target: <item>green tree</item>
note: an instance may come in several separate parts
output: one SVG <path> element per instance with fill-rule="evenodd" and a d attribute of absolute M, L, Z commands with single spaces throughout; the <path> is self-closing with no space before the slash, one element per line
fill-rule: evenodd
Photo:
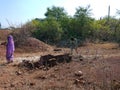
<path fill-rule="evenodd" d="M 67 14 L 64 9 L 65 8 L 52 6 L 52 8 L 47 8 L 47 12 L 45 14 L 46 18 L 47 18 L 51 17 L 56 19 L 58 21 L 62 18 L 66 16 Z"/>
<path fill-rule="evenodd" d="M 116 41 L 119 43 L 119 47 L 120 45 L 120 18 L 117 20 L 115 29 L 115 33 L 114 33 Z M 118 17 L 120 16 L 120 10 L 117 10 L 116 13 Z"/>
<path fill-rule="evenodd" d="M 62 30 L 62 38 L 60 39 L 64 40 L 68 39 L 69 35 L 69 26 L 71 18 L 71 17 L 66 14 L 68 13 L 64 10 L 65 9 L 61 7 L 57 7 L 53 6 L 52 8 L 47 8 L 47 12 L 45 14 L 46 18 L 54 18 L 57 22 L 58 23 L 59 23 Z"/>
<path fill-rule="evenodd" d="M 76 10 L 76 12 L 74 16 L 75 21 L 74 19 L 75 22 L 74 25 L 75 23 L 73 31 L 74 29 L 75 32 L 77 36 L 77 37 L 81 38 L 82 37 L 84 39 L 88 37 L 89 35 L 90 33 L 91 35 L 92 26 L 94 19 L 89 16 L 92 14 L 91 11 L 89 4 L 88 6 L 84 8 L 85 7 L 78 7 Z"/>
<path fill-rule="evenodd" d="M 37 38 L 43 41 L 50 43 L 53 42 L 51 43 L 55 42 L 54 43 L 59 41 L 61 38 L 62 30 L 59 23 L 54 19 L 56 18 L 47 18 L 42 21 L 39 21 L 39 26 L 38 24 L 39 28 L 33 32 L 33 35 Z"/>

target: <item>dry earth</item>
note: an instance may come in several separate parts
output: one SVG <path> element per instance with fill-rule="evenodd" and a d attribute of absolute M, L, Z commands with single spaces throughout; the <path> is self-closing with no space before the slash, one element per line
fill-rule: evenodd
<path fill-rule="evenodd" d="M 47 47 L 40 48 L 39 48 L 38 52 L 34 52 L 34 48 L 30 46 L 25 49 L 25 47 L 17 48 L 14 54 L 15 58 L 14 57 L 14 62 L 10 64 L 6 64 L 5 54 L 6 50 L 5 46 L 1 45 L 0 46 L 0 90 L 120 90 L 120 69 L 119 71 L 120 65 L 120 49 L 117 44 L 113 43 L 111 43 L 95 44 L 89 43 L 85 45 L 87 46 L 78 47 L 78 52 L 77 54 L 74 50 L 72 60 L 70 63 L 62 63 L 48 69 L 44 68 L 38 69 L 40 68 L 29 70 L 31 69 L 27 69 L 24 67 L 18 67 L 22 60 L 31 60 L 36 61 L 34 60 L 39 60 L 42 55 L 50 54 L 54 55 L 67 53 L 71 52 L 69 48 L 59 48 L 62 50 L 58 51 L 54 51 L 54 47 L 49 46 L 49 48 L 47 49 L 43 49 Z M 47 45 L 45 44 L 41 42 L 43 46 Z M 27 50 L 30 49 L 32 50 Z"/>
<path fill-rule="evenodd" d="M 58 65 L 51 68 L 48 69 L 50 70 L 42 69 L 27 70 L 24 68 L 18 67 L 18 64 L 23 60 L 39 60 L 40 56 L 42 55 L 51 54 L 55 55 L 56 54 L 61 54 L 68 53 L 70 50 L 67 48 L 60 48 L 63 50 L 59 51 L 53 51 L 53 48 L 48 51 L 39 52 L 35 53 L 29 52 L 31 53 L 21 52 L 15 52 L 15 57 L 14 62 L 10 64 L 6 64 L 5 55 L 5 46 L 0 46 L 0 57 L 1 61 L 0 70 L 0 90 L 104 90 L 104 88 L 108 88 L 105 90 L 111 90 L 110 88 L 111 84 L 110 82 L 119 82 L 120 80 L 120 69 L 119 71 L 120 65 L 120 51 L 117 45 L 118 44 L 109 43 L 106 43 L 102 44 L 89 44 L 83 47 L 79 47 L 78 50 L 78 55 L 74 50 L 73 57 L 73 61 L 69 63 L 63 63 Z M 77 71 L 82 71 L 84 76 L 80 77 L 81 76 L 76 76 L 76 72 L 79 72 Z M 82 58 L 80 61 L 80 56 L 82 56 Z M 114 89 L 112 90 L 117 90 L 118 89 Z"/>

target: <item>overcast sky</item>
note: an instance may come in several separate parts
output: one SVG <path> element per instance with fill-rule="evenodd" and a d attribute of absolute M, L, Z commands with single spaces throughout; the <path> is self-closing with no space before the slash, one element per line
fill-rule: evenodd
<path fill-rule="evenodd" d="M 91 16 L 97 19 L 100 19 L 98 18 L 103 17 L 107 15 L 108 11 L 108 6 L 110 5 L 111 10 L 110 15 L 113 16 L 116 14 L 116 9 L 120 10 L 120 0 L 0 0 L 0 21 L 2 25 L 2 27 L 7 27 L 11 25 L 15 26 L 19 26 L 19 25 L 23 24 L 28 21 L 35 18 L 42 18 L 46 17 L 44 15 L 46 11 L 47 7 L 57 6 L 61 7 L 65 7 L 64 8 L 68 14 L 72 16 L 73 15 L 74 15 L 76 8 L 80 6 L 85 7 L 88 5 L 90 5 L 92 10 L 93 15 Z"/>

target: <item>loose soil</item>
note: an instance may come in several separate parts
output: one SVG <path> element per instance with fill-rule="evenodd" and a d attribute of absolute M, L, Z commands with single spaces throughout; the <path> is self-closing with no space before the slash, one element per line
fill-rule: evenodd
<path fill-rule="evenodd" d="M 30 70 L 25 68 L 26 67 L 18 67 L 18 66 L 22 61 L 23 60 L 28 60 L 35 61 L 39 60 L 41 56 L 49 54 L 56 55 L 62 54 L 71 52 L 69 48 L 60 48 L 60 51 L 55 51 L 54 49 L 56 47 L 52 47 L 53 49 L 47 50 L 49 51 L 31 52 L 15 52 L 15 57 L 14 62 L 10 64 L 6 64 L 5 53 L 5 46 L 0 46 L 0 60 L 1 58 L 0 65 L 0 90 L 89 90 L 89 88 L 97 90 L 103 90 L 103 88 L 110 88 L 110 81 L 116 82 L 120 82 L 120 69 L 119 71 L 120 65 L 120 51 L 117 44 L 110 43 L 98 44 L 90 44 L 90 43 L 85 46 L 81 47 L 78 48 L 78 52 L 77 54 L 74 50 L 72 60 L 70 63 L 61 63 L 53 67 L 49 67 L 47 70 L 44 66 L 44 68 L 39 68 Z M 83 75 L 82 80 L 81 82 L 79 77 L 74 74 L 79 71 L 82 71 Z M 107 83 L 107 86 L 103 86 L 106 85 Z"/>
<path fill-rule="evenodd" d="M 120 49 L 116 43 L 107 43 L 97 44 L 89 43 L 84 46 L 78 47 L 78 52 L 77 54 L 74 50 L 72 56 L 72 61 L 68 63 L 59 63 L 53 67 L 46 67 L 31 69 L 20 66 L 19 66 L 22 62 L 23 60 L 36 61 L 40 60 L 40 57 L 44 55 L 49 55 L 47 54 L 56 55 L 65 54 L 70 52 L 70 48 L 56 48 L 58 47 L 48 45 L 42 42 L 35 39 L 30 39 L 27 41 L 34 42 L 30 46 L 17 48 L 14 54 L 14 62 L 9 64 L 6 63 L 5 52 L 6 52 L 6 48 L 4 45 L 0 45 L 0 90 L 119 90 L 120 88 L 120 69 L 119 71 L 120 65 Z M 5 41 L 5 36 L 4 39 L 2 38 L 1 42 Z M 39 47 L 34 47 L 37 43 Z"/>

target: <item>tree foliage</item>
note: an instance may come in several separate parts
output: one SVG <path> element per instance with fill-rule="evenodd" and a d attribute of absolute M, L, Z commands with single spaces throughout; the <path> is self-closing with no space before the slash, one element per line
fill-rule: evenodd
<path fill-rule="evenodd" d="M 109 16 L 109 20 L 108 17 L 104 17 L 98 20 L 95 20 L 95 19 L 91 17 L 92 13 L 92 8 L 91 10 L 90 5 L 86 6 L 88 7 L 82 7 L 80 6 L 77 8 L 75 13 L 74 16 L 69 16 L 66 11 L 62 7 L 58 7 L 52 6 L 51 8 L 47 8 L 47 10 L 45 14 L 46 18 L 42 19 L 38 18 L 34 19 L 26 24 L 30 25 L 35 28 L 32 30 L 32 34 L 34 37 L 39 39 L 45 42 L 52 43 L 56 43 L 61 41 L 65 41 L 71 38 L 72 37 L 78 38 L 81 42 L 81 40 L 85 41 L 87 39 L 94 41 L 98 40 L 101 41 L 115 41 L 120 42 L 120 20 L 115 18 L 116 17 Z M 120 11 L 118 10 L 117 9 L 117 14 L 120 15 Z"/>
<path fill-rule="evenodd" d="M 54 18 L 50 17 L 52 18 L 47 18 L 42 21 L 40 19 L 38 24 L 38 20 L 34 20 L 35 25 L 38 27 L 40 27 L 36 29 L 33 33 L 34 37 L 35 37 L 43 41 L 48 42 L 55 42 L 59 41 L 61 37 L 62 29 L 61 30 L 60 25 Z"/>
<path fill-rule="evenodd" d="M 67 14 L 64 9 L 65 8 L 52 6 L 52 8 L 47 8 L 47 12 L 45 14 L 46 18 L 50 18 L 50 17 L 54 18 L 59 21 L 61 19 L 67 15 Z"/>

